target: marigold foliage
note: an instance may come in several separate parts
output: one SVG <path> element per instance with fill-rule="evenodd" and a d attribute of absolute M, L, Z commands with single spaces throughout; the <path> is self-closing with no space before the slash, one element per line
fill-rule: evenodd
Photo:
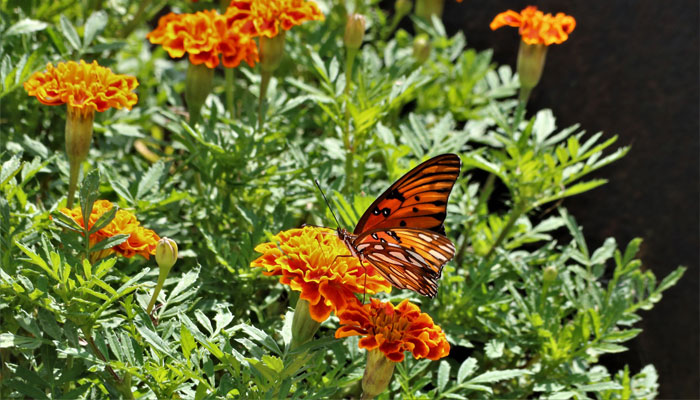
<path fill-rule="evenodd" d="M 139 85 L 135 77 L 113 73 L 110 69 L 99 65 L 96 60 L 89 64 L 82 60 L 78 63 L 72 61 L 58 63 L 54 68 L 53 63 L 48 63 L 45 72 L 36 72 L 24 83 L 24 87 L 30 96 L 34 96 L 42 103 L 48 105 L 56 105 L 67 104 L 86 113 L 94 111 L 102 112 L 112 107 L 119 109 L 123 108 L 130 109 L 136 104 L 138 99 L 133 90 Z"/>
<path fill-rule="evenodd" d="M 308 300 L 311 317 L 318 322 L 322 322 L 328 318 L 331 312 L 339 313 L 358 301 L 354 293 L 371 295 L 382 291 L 390 292 L 392 286 L 379 275 L 370 264 L 365 263 L 363 268 L 356 257 L 352 257 L 344 243 L 338 239 L 334 232 L 327 228 L 308 227 L 283 231 L 274 237 L 274 241 L 258 245 L 254 250 L 263 254 L 251 263 L 251 267 L 266 268 L 264 274 L 270 276 L 280 276 L 280 282 L 301 293 L 300 298 Z"/>
<path fill-rule="evenodd" d="M 233 21 L 244 21 L 241 30 L 255 36 L 276 37 L 279 33 L 279 29 L 288 30 L 295 26 L 311 20 L 324 20 L 324 16 L 318 7 L 313 1 L 301 0 L 271 0 L 267 1 L 251 0 L 232 0 L 225 14 L 229 23 Z"/>
<path fill-rule="evenodd" d="M 575 19 L 571 16 L 562 13 L 558 13 L 554 16 L 550 13 L 545 14 L 540 11 L 534 6 L 528 6 L 519 13 L 511 10 L 498 14 L 490 24 L 490 29 L 495 30 L 503 26 L 519 27 L 519 32 L 524 42 L 528 44 L 542 44 L 547 45 L 556 44 L 560 44 L 567 40 L 570 33 L 575 29 L 576 23 Z"/>
<path fill-rule="evenodd" d="M 147 36 L 151 43 L 161 44 L 171 57 L 178 58 L 188 54 L 190 62 L 195 65 L 204 64 L 210 68 L 214 68 L 221 62 L 227 67 L 232 68 L 237 67 L 243 60 L 251 66 L 259 61 L 257 46 L 252 36 L 241 31 L 242 22 L 229 20 L 212 9 L 192 14 L 180 14 L 170 13 L 160 18 L 157 28 L 151 32 Z"/>
<path fill-rule="evenodd" d="M 111 248 L 107 253 L 115 252 L 120 254 L 125 257 L 130 258 L 137 254 L 147 259 L 156 252 L 156 247 L 160 238 L 154 231 L 143 227 L 135 216 L 130 212 L 123 209 L 119 209 L 114 218 L 110 223 L 90 236 L 90 243 L 93 245 L 105 239 L 121 234 L 126 234 L 130 237 L 125 241 Z M 92 211 L 89 217 L 88 229 L 92 228 L 99 218 L 113 207 L 112 203 L 106 200 L 97 200 L 94 204 Z M 84 220 L 80 206 L 73 209 L 63 208 L 59 211 L 69 217 L 79 225 L 84 228 Z"/>
<path fill-rule="evenodd" d="M 370 303 L 362 305 L 354 304 L 338 315 L 342 326 L 335 333 L 336 338 L 351 336 L 363 336 L 359 342 L 359 347 L 364 349 L 371 350 L 378 348 L 385 354 L 387 358 L 395 362 L 400 362 L 404 360 L 404 351 L 410 351 L 416 359 L 425 358 L 436 360 L 447 356 L 450 350 L 450 346 L 446 339 L 445 334 L 440 327 L 434 324 L 432 319 L 427 313 L 422 313 L 419 307 L 405 299 L 399 305 L 394 306 L 390 303 L 385 303 L 373 298 Z"/>

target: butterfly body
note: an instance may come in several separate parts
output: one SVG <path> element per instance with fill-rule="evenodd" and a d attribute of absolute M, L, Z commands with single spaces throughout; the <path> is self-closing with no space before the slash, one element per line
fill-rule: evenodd
<path fill-rule="evenodd" d="M 426 296 L 434 297 L 437 293 L 437 282 L 440 278 L 443 266 L 454 256 L 455 250 L 454 245 L 444 234 L 444 223 L 447 201 L 452 188 L 460 173 L 461 161 L 456 154 L 444 154 L 426 161 L 404 175 L 372 203 L 362 216 L 353 233 L 341 228 L 336 231 L 338 236 L 345 244 L 353 255 L 363 263 L 368 262 L 395 287 L 401 289 L 406 288 Z"/>

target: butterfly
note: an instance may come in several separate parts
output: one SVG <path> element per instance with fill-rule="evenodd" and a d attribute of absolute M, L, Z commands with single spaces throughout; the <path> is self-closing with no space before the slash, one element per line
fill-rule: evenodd
<path fill-rule="evenodd" d="M 392 185 L 369 206 L 352 233 L 342 228 L 337 227 L 337 235 L 349 249 L 352 256 L 357 257 L 361 263 L 366 261 L 373 265 L 380 274 L 398 289 L 409 289 L 425 296 L 435 297 L 443 266 L 455 255 L 455 248 L 452 242 L 445 236 L 444 223 L 449 195 L 460 173 L 461 163 L 459 156 L 452 154 L 442 154 L 424 162 L 407 173 Z"/>

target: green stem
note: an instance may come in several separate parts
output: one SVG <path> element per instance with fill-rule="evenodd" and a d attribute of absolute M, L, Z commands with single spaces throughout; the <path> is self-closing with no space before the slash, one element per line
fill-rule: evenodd
<path fill-rule="evenodd" d="M 514 115 L 512 127 L 512 135 L 514 135 L 523 119 L 525 115 L 526 107 L 532 88 L 521 87 L 519 95 L 519 101 Z"/>
<path fill-rule="evenodd" d="M 515 224 L 517 220 L 524 212 L 526 208 L 522 205 L 516 202 L 516 205 L 511 212 L 511 214 L 506 224 L 501 231 L 495 242 L 494 242 L 485 256 L 486 259 L 490 258 L 490 257 L 498 246 L 502 245 L 501 244 Z"/>
<path fill-rule="evenodd" d="M 260 91 L 258 107 L 258 130 L 261 131 L 263 126 L 264 120 L 263 104 L 272 74 L 272 71 L 261 69 L 261 74 Z"/>
<path fill-rule="evenodd" d="M 74 204 L 75 190 L 76 192 L 79 177 L 82 160 L 70 160 L 69 179 L 69 186 L 67 198 L 67 208 L 72 209 Z"/>
<path fill-rule="evenodd" d="M 130 387 L 124 387 L 127 385 L 123 385 L 124 381 L 119 377 L 110 365 L 106 365 L 106 368 L 114 380 L 115 386 L 121 393 L 123 397 L 130 400 L 134 399 L 133 393 L 131 391 Z M 96 345 L 92 337 L 91 333 L 91 329 L 88 329 L 81 327 L 81 329 L 87 341 L 95 355 L 101 360 L 107 364 L 107 360 Z"/>
<path fill-rule="evenodd" d="M 349 109 L 350 99 L 350 92 L 352 81 L 352 74 L 354 62 L 357 53 L 357 49 L 347 48 L 346 59 L 345 77 L 346 79 L 344 92 L 345 98 L 345 115 L 343 135 L 343 141 L 346 151 L 345 169 L 346 181 L 346 193 L 350 193 L 353 189 L 354 185 L 354 152 L 355 150 L 350 131 L 350 113 Z"/>
<path fill-rule="evenodd" d="M 162 288 L 169 272 L 169 270 L 161 269 L 159 275 L 158 281 L 146 310 L 148 315 L 150 315 L 157 299 L 158 295 Z"/>
<path fill-rule="evenodd" d="M 231 119 L 235 118 L 234 110 L 235 112 L 234 101 L 234 95 L 235 85 L 234 81 L 235 71 L 233 68 L 225 68 L 225 95 L 229 113 Z"/>

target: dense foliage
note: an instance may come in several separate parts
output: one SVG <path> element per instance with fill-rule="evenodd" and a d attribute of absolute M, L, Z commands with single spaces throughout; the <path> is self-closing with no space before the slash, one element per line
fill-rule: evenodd
<path fill-rule="evenodd" d="M 348 10 L 334 1 L 317 1 L 326 20 L 305 23 L 287 31 L 284 58 L 270 81 L 259 122 L 260 70 L 244 63 L 227 72 L 219 65 L 199 123 L 189 123 L 183 104 L 188 58 L 175 60 L 145 39 L 165 11 L 187 12 L 220 6 L 202 1 L 0 1 L 0 359 L 0 398 L 102 398 L 111 397 L 176 398 L 305 398 L 358 397 L 366 356 L 355 338 L 334 339 L 338 317 L 325 320 L 312 342 L 292 349 L 292 316 L 298 294 L 249 266 L 258 255 L 253 248 L 279 231 L 307 224 L 335 227 L 335 223 L 313 180 L 318 179 L 345 228 L 352 228 L 369 204 L 408 169 L 431 156 L 451 152 L 462 156 L 462 173 L 449 199 L 446 234 L 457 245 L 457 255 L 444 269 L 437 297 L 429 300 L 404 289 L 378 296 L 395 304 L 408 297 L 444 329 L 451 347 L 450 356 L 439 361 L 406 359 L 396 367 L 391 385 L 381 398 L 529 398 L 652 398 L 658 389 L 655 369 L 609 371 L 599 362 L 602 355 L 626 351 L 624 344 L 639 334 L 640 311 L 650 309 L 683 274 L 682 267 L 660 281 L 636 259 L 641 240 L 620 245 L 611 237 L 598 249 L 589 249 L 580 222 L 567 212 L 562 200 L 607 182 L 588 175 L 626 155 L 628 147 L 614 148 L 616 136 L 587 133 L 577 125 L 560 129 L 551 111 L 518 108 L 518 78 L 509 66 L 495 64 L 491 52 L 466 48 L 465 32 L 448 36 L 438 18 L 411 17 L 417 36 L 397 27 L 394 10 L 381 10 L 374 1 L 347 6 L 367 17 L 367 30 L 353 67 L 347 62 L 343 39 Z M 96 115 L 93 140 L 82 174 L 77 203 L 89 211 L 97 199 L 106 199 L 137 216 L 142 225 L 177 242 L 180 257 L 167 277 L 152 315 L 145 312 L 160 272 L 154 258 L 112 256 L 100 259 L 89 256 L 126 238 L 95 246 L 86 238 L 93 232 L 68 222 L 58 210 L 66 206 L 70 166 L 64 152 L 65 107 L 47 107 L 28 95 L 21 85 L 47 62 L 90 60 L 138 79 L 138 104 L 131 110 L 110 110 Z"/>

